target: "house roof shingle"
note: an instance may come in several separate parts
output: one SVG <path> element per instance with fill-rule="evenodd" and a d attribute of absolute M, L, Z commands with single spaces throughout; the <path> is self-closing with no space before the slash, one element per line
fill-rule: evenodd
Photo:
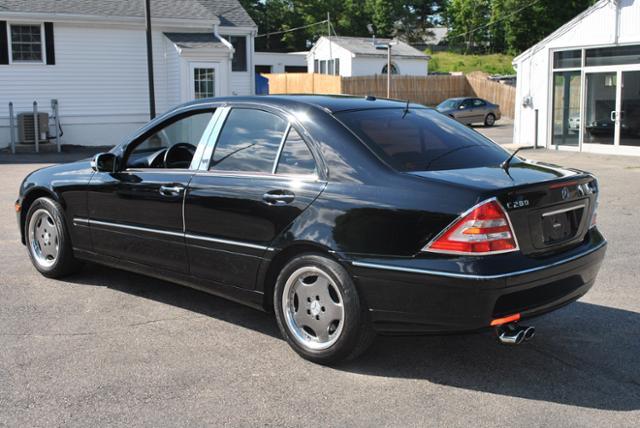
<path fill-rule="evenodd" d="M 140 17 L 144 15 L 143 1 L 123 0 L 0 0 L 0 12 L 10 12 L 64 14 L 115 17 Z M 153 18 L 200 19 L 206 20 L 220 18 L 220 26 L 255 26 L 254 22 L 237 0 L 151 0 L 151 14 Z"/>
<path fill-rule="evenodd" d="M 356 55 L 373 56 L 386 56 L 386 50 L 375 49 L 372 38 L 358 37 L 331 37 L 332 42 Z M 428 55 L 401 41 L 393 40 L 398 43 L 392 46 L 392 55 L 395 57 L 402 57 L 420 59 L 429 59 Z M 389 43 L 393 39 L 377 38 L 375 40 L 376 44 L 384 44 Z"/>
<path fill-rule="evenodd" d="M 164 33 L 165 36 L 178 47 L 190 49 L 193 48 L 227 48 L 224 44 L 211 33 Z"/>

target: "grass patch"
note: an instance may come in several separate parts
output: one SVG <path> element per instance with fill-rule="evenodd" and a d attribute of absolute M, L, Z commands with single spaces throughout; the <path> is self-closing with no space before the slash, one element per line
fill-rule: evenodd
<path fill-rule="evenodd" d="M 516 74 L 511 64 L 513 56 L 502 54 L 467 55 L 450 52 L 437 52 L 431 53 L 427 52 L 432 58 L 429 64 L 429 72 L 462 72 L 467 73 L 475 71 L 482 71 L 491 74 Z"/>

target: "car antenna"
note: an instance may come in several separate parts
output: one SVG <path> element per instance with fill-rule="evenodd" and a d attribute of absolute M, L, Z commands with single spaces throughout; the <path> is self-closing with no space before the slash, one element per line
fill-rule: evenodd
<path fill-rule="evenodd" d="M 402 119 L 404 119 L 404 118 L 409 111 L 410 100 L 409 99 L 406 101 L 406 105 L 403 112 Z"/>
<path fill-rule="evenodd" d="M 509 166 L 510 168 L 510 163 L 515 156 L 519 151 L 523 149 L 527 149 L 532 148 L 529 146 L 524 146 L 517 148 L 505 161 L 500 164 L 500 167 L 505 170 L 508 174 Z"/>

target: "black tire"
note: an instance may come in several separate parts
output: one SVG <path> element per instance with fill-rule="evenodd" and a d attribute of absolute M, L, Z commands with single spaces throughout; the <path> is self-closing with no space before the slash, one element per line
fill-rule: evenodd
<path fill-rule="evenodd" d="M 484 125 L 488 127 L 494 126 L 496 118 L 494 114 L 492 113 L 488 113 L 490 114 L 487 114 L 484 121 Z"/>
<path fill-rule="evenodd" d="M 35 200 L 31 205 L 27 213 L 24 230 L 27 249 L 33 265 L 42 275 L 51 278 L 60 278 L 76 272 L 82 267 L 82 263 L 74 257 L 68 229 L 63 216 L 63 210 L 60 204 L 50 198 L 42 197 Z M 29 229 L 33 215 L 41 210 L 45 210 L 50 216 L 54 223 L 57 230 L 58 245 L 57 254 L 51 265 L 44 266 L 38 262 L 37 257 L 34 253 L 34 249 L 30 239 Z"/>
<path fill-rule="evenodd" d="M 274 291 L 274 306 L 278 325 L 283 336 L 291 347 L 303 358 L 316 363 L 328 365 L 355 358 L 362 354 L 372 343 L 375 337 L 375 333 L 370 321 L 367 308 L 358 293 L 354 283 L 345 268 L 332 259 L 320 254 L 309 253 L 298 256 L 285 265 L 278 277 Z M 295 334 L 290 328 L 286 320 L 283 305 L 283 293 L 288 279 L 295 273 L 305 268 L 316 268 L 321 270 L 339 290 L 344 310 L 344 317 L 342 329 L 335 342 L 326 349 L 318 350 L 310 349 L 304 346 L 295 338 Z"/>

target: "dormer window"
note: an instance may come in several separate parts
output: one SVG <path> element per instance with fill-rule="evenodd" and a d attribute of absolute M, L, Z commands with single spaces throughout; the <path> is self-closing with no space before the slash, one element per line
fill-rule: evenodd
<path fill-rule="evenodd" d="M 10 24 L 10 36 L 11 58 L 13 63 L 22 62 L 31 62 L 42 63 L 44 58 L 43 51 L 43 33 L 41 25 Z"/>

